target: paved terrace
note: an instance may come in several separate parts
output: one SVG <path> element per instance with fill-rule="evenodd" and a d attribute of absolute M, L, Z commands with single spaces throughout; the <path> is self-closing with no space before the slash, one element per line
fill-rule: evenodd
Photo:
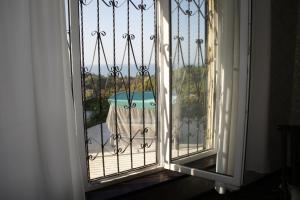
<path fill-rule="evenodd" d="M 156 162 L 156 144 L 155 140 L 151 139 L 146 139 L 146 143 L 151 144 L 150 148 L 145 148 L 145 155 L 142 147 L 141 149 L 141 144 L 143 144 L 143 139 L 134 139 L 132 146 L 132 160 L 131 160 L 130 147 L 127 148 L 123 153 L 119 153 L 119 170 L 120 172 L 132 169 L 131 168 L 131 161 L 134 168 L 136 168 L 144 166 L 144 161 L 146 165 L 152 164 Z M 89 155 L 94 158 L 89 160 L 90 176 L 91 179 L 102 177 L 104 176 L 101 145 L 100 126 L 101 125 L 97 125 L 88 129 L 88 135 L 91 139 L 89 145 Z M 118 172 L 118 167 L 117 156 L 118 155 L 114 154 L 115 145 L 112 140 L 105 145 L 104 152 L 104 163 L 105 175 L 109 175 L 114 174 Z M 171 155 L 183 155 L 187 154 L 187 144 L 180 144 L 178 151 L 174 147 Z M 110 133 L 108 129 L 106 124 L 104 122 L 103 127 L 103 137 L 105 142 L 110 137 Z M 128 143 L 128 138 L 122 138 L 118 147 L 124 150 Z M 189 144 L 189 152 L 192 153 L 197 151 L 196 144 Z M 196 138 L 190 137 L 191 141 Z"/>

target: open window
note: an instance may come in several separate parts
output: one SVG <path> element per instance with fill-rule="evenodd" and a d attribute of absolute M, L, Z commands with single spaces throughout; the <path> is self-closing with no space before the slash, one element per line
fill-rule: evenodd
<path fill-rule="evenodd" d="M 216 0 L 141 0 L 137 1 L 129 0 L 93 0 L 89 1 L 82 0 L 78 1 L 70 1 L 70 45 L 74 74 L 74 92 L 78 137 L 82 142 L 82 160 L 87 186 L 96 183 L 104 184 L 161 167 L 211 179 L 224 183 L 237 186 L 241 185 L 245 133 L 248 86 L 248 40 L 249 36 L 248 17 L 248 1 L 232 0 L 228 1 Z"/>
<path fill-rule="evenodd" d="M 172 121 L 171 125 L 170 164 L 171 169 L 194 175 L 216 180 L 220 186 L 228 184 L 237 186 L 242 183 L 244 141 L 247 118 L 248 74 L 248 39 L 249 35 L 248 20 L 248 9 L 250 8 L 246 2 L 235 0 L 226 1 L 218 0 L 192 1 L 180 1 L 174 0 L 171 4 L 171 36 L 172 56 L 170 98 L 170 102 Z"/>

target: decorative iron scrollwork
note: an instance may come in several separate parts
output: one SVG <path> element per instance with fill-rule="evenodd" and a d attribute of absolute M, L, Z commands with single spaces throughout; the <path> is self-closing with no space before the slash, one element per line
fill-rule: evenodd
<path fill-rule="evenodd" d="M 136 39 L 135 38 L 135 35 L 134 34 L 130 34 L 126 33 L 121 36 L 125 39 L 132 40 Z"/>
<path fill-rule="evenodd" d="M 146 10 L 146 4 L 139 4 L 138 7 L 139 10 Z"/>
<path fill-rule="evenodd" d="M 109 3 L 110 7 L 113 6 L 113 7 L 117 7 L 118 5 L 118 1 L 112 0 L 110 0 Z"/>
<path fill-rule="evenodd" d="M 85 122 L 84 127 L 85 132 L 87 157 L 86 158 L 88 163 L 97 161 L 97 157 L 102 159 L 102 177 L 108 176 L 106 156 L 115 156 L 117 162 L 115 175 L 123 171 L 120 167 L 120 156 L 129 155 L 131 170 L 134 170 L 133 159 L 133 148 L 142 146 L 143 150 L 143 166 L 146 166 L 146 152 L 145 148 L 150 148 L 155 142 L 157 138 L 148 139 L 149 131 L 145 124 L 145 116 L 143 113 L 142 126 L 144 127 L 136 131 L 132 129 L 132 113 L 139 109 L 145 111 L 145 92 L 152 92 L 154 97 L 154 102 L 149 103 L 156 109 L 157 100 L 156 97 L 156 74 L 151 70 L 156 68 L 156 0 L 149 0 L 152 4 L 147 1 L 141 0 L 138 1 L 134 0 L 79 0 L 80 6 L 80 13 L 81 65 L 82 87 L 82 96 L 84 113 L 83 116 Z M 91 9 L 94 5 L 98 15 L 95 15 L 97 28 L 89 34 L 84 34 L 85 29 L 84 18 L 85 9 Z M 124 133 L 120 131 L 118 115 L 119 109 L 124 111 L 124 107 L 128 115 L 129 131 Z M 94 123 L 100 127 L 99 134 L 90 136 L 87 130 L 92 126 L 88 124 L 90 116 L 87 115 L 87 107 L 92 110 L 92 115 L 98 115 Z M 145 22 L 144 15 L 153 14 L 153 32 L 146 39 L 144 31 Z M 140 19 L 140 29 L 132 30 L 130 28 L 132 21 L 130 18 L 131 14 L 131 10 L 138 10 L 137 15 Z M 109 130 L 109 136 L 105 127 L 105 118 L 102 117 L 112 109 L 113 119 L 115 127 Z M 117 24 L 121 21 L 126 22 L 127 30 L 120 38 L 118 32 L 120 28 Z M 152 41 L 152 48 L 149 57 L 144 51 L 144 46 L 145 40 Z M 142 98 L 143 106 L 138 106 L 133 96 L 138 92 L 142 92 Z M 116 96 L 123 91 L 126 95 L 125 104 L 119 105 Z M 85 49 L 93 48 L 92 61 L 87 62 Z M 119 50 L 120 46 L 119 42 L 123 37 L 126 41 L 123 54 L 119 56 Z M 108 30 L 106 26 L 100 27 L 102 25 L 101 20 L 109 20 L 112 26 Z M 93 37 L 95 41 L 95 45 L 86 45 L 86 37 Z M 125 4 L 127 18 L 118 18 L 119 11 L 124 12 Z M 138 42 L 134 41 L 136 32 L 140 32 L 141 36 Z M 141 52 L 137 53 L 137 49 L 135 43 L 141 43 Z M 109 106 L 108 99 L 113 96 L 113 102 Z M 110 11 L 111 15 L 105 15 L 105 18 L 99 16 Z M 107 47 L 107 41 L 111 42 L 112 47 Z M 92 148 L 94 152 L 89 154 L 89 148 Z M 149 65 L 145 61 L 149 59 Z M 118 61 L 121 56 L 122 62 Z M 108 73 L 104 75 L 103 70 Z M 152 14 L 150 9 L 154 9 Z M 96 67 L 97 73 L 94 72 Z"/>
<path fill-rule="evenodd" d="M 136 108 L 136 103 L 130 103 L 129 105 L 125 105 L 124 108 L 127 109 L 132 108 Z"/>
<path fill-rule="evenodd" d="M 207 94 L 205 92 L 208 88 L 206 84 L 207 74 L 207 54 L 207 48 L 205 39 L 207 38 L 206 26 L 210 25 L 207 19 L 209 15 L 206 8 L 206 0 L 173 0 L 171 9 L 172 17 L 172 25 L 175 24 L 175 29 L 173 37 L 175 45 L 172 52 L 173 70 L 173 81 L 172 90 L 176 97 L 176 101 L 170 105 L 175 104 L 177 109 L 174 109 L 172 116 L 172 120 L 174 120 L 172 130 L 174 132 L 172 140 L 176 146 L 177 156 L 173 154 L 172 157 L 188 156 L 192 150 L 191 145 L 192 144 L 192 148 L 196 148 L 195 152 L 198 152 L 199 148 L 198 140 L 201 127 L 199 123 L 203 121 L 203 117 L 199 117 L 199 113 L 206 109 L 205 99 L 207 98 Z M 179 141 L 182 141 L 187 151 L 183 156 L 180 152 Z M 197 140 L 196 145 L 193 143 L 192 138 Z M 184 111 L 176 111 L 179 109 L 184 109 Z M 195 113 L 196 108 L 198 113 Z M 192 42 L 194 39 L 195 43 Z"/>
<path fill-rule="evenodd" d="M 182 36 L 174 36 L 174 40 L 178 40 L 183 41 L 184 39 L 184 37 Z"/>
<path fill-rule="evenodd" d="M 79 0 L 79 1 L 82 5 L 87 6 L 91 4 L 93 0 L 90 0 L 89 2 L 86 0 Z"/>
<path fill-rule="evenodd" d="M 120 141 L 122 137 L 121 134 L 114 134 L 113 136 L 113 140 L 117 140 Z"/>
<path fill-rule="evenodd" d="M 139 70 L 139 74 L 142 76 L 143 76 L 149 73 L 149 66 L 140 66 L 138 72 Z"/>

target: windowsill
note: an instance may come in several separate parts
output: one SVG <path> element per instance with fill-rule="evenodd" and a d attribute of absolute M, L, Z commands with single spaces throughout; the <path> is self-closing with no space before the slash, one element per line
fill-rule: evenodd
<path fill-rule="evenodd" d="M 182 184 L 183 190 L 186 190 L 196 194 L 200 194 L 206 192 L 214 187 L 214 183 L 213 181 L 191 176 L 181 173 L 164 169 L 165 170 L 158 171 L 142 176 L 129 180 L 118 183 L 95 190 L 86 192 L 86 199 L 89 200 L 118 198 L 122 199 L 123 195 L 128 196 L 141 195 L 141 193 L 145 192 L 149 193 L 153 190 L 154 193 L 161 190 L 172 190 L 173 187 L 176 191 L 177 186 Z M 213 155 L 196 161 L 187 163 L 187 165 L 196 166 L 194 165 L 201 166 L 203 170 L 207 170 L 213 166 L 215 166 L 215 155 Z M 179 196 L 187 191 L 177 191 Z M 193 183 L 197 184 L 198 189 L 194 189 Z M 177 196 L 175 193 L 171 195 Z M 152 195 L 157 195 L 156 193 Z"/>
<path fill-rule="evenodd" d="M 141 190 L 150 188 L 159 184 L 171 181 L 181 178 L 189 176 L 187 175 L 173 171 L 168 170 L 164 170 L 159 172 L 158 172 L 140 177 L 132 180 L 126 181 L 119 183 L 100 189 L 88 192 L 86 192 L 86 199 L 89 200 L 98 199 L 96 200 L 103 199 L 109 199 L 114 198 L 130 193 L 136 192 Z"/>

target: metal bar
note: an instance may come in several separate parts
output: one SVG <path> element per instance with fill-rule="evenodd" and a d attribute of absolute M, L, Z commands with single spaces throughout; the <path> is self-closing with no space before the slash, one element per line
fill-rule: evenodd
<path fill-rule="evenodd" d="M 136 68 L 139 72 L 139 70 L 135 56 L 133 49 L 132 42 L 131 43 L 131 38 L 130 38 L 129 42 L 130 48 L 134 62 Z M 133 91 L 131 97 L 131 101 L 132 103 L 133 97 L 135 92 L 137 79 L 136 79 Z M 134 35 L 130 35 L 130 37 L 135 37 L 134 36 Z"/>
<path fill-rule="evenodd" d="M 197 26 L 198 30 L 197 34 L 196 48 L 197 58 L 197 64 L 199 68 L 200 66 L 199 49 L 199 45 L 202 45 L 198 43 L 197 42 L 198 41 L 200 41 L 200 11 L 201 7 L 199 7 L 201 6 L 197 7 L 198 10 L 197 15 L 198 13 L 197 18 L 197 23 L 198 21 Z M 197 122 L 197 152 L 199 149 L 199 139 L 200 125 L 199 123 L 200 119 L 198 119 Z M 198 0 L 198 5 L 200 5 L 200 0 Z M 198 96 L 199 100 L 200 102 L 200 96 Z M 195 0 L 194 1 L 194 3 L 196 3 Z M 199 118 L 198 116 L 197 118 Z M 200 47 L 201 49 L 201 46 Z"/>
<path fill-rule="evenodd" d="M 127 49 L 128 57 L 128 86 L 129 94 L 128 98 L 129 112 L 129 124 L 130 138 L 129 143 L 130 141 L 130 160 L 131 164 L 130 165 L 132 169 L 133 167 L 133 163 L 132 146 L 132 133 L 131 110 L 132 103 L 131 98 L 131 77 L 130 60 L 130 45 L 129 47 L 130 33 L 130 0 L 127 0 L 127 35 L 128 51 Z"/>
<path fill-rule="evenodd" d="M 144 161 L 144 165 L 146 165 L 146 161 L 145 144 L 145 136 L 146 132 L 145 125 L 145 95 L 144 97 L 145 87 L 144 83 L 145 69 L 146 71 L 144 64 L 144 12 L 145 6 L 143 0 L 141 0 L 140 8 L 141 12 L 141 58 L 142 82 L 142 114 L 143 132 L 143 145 Z"/>
<path fill-rule="evenodd" d="M 118 174 L 120 172 L 119 163 L 119 138 L 118 127 L 117 108 L 117 78 L 118 72 L 116 64 L 116 41 L 115 30 L 115 12 L 116 2 L 117 1 L 114 0 L 110 1 L 112 5 L 113 24 L 113 69 L 114 87 L 114 97 L 115 103 L 114 101 L 115 121 L 115 134 L 116 146 L 116 150 L 115 152 L 117 156 L 117 170 Z"/>
<path fill-rule="evenodd" d="M 86 110 L 85 101 L 86 103 L 85 86 L 85 69 L 84 50 L 84 41 L 83 22 L 83 1 L 81 0 L 79 1 L 80 5 L 80 19 L 81 25 L 80 23 L 81 33 L 81 65 L 82 77 L 81 81 L 83 92 L 82 90 L 83 108 L 83 112 L 84 128 L 85 146 L 86 157 L 87 173 L 88 180 L 90 180 L 90 176 L 89 159 L 89 151 L 88 144 L 87 127 Z"/>
<path fill-rule="evenodd" d="M 153 0 L 154 7 L 153 5 L 154 11 L 153 10 L 154 18 L 154 51 L 155 75 L 155 101 L 156 105 L 155 106 L 155 111 L 156 121 L 155 128 L 156 144 L 155 150 L 156 148 L 156 156 L 155 163 L 158 163 L 157 148 L 158 150 L 158 119 L 159 121 L 158 116 L 158 96 L 159 96 L 157 92 L 158 90 L 158 83 L 157 79 L 158 75 L 157 64 L 158 64 L 157 59 L 157 40 L 158 42 L 157 35 L 157 7 L 156 0 Z"/>
<path fill-rule="evenodd" d="M 179 69 L 180 62 L 179 51 L 181 47 L 180 38 L 180 12 L 179 3 L 177 6 L 177 33 L 178 41 L 177 40 L 178 51 L 177 66 Z M 178 132 L 179 130 L 177 138 L 178 137 L 177 139 L 176 137 L 177 141 L 177 157 L 179 156 L 180 148 L 180 135 L 181 131 L 179 129 Z M 181 83 L 179 87 L 182 87 L 182 85 Z M 180 96 L 179 98 L 181 98 Z M 171 105 L 172 107 L 172 104 Z"/>
<path fill-rule="evenodd" d="M 190 8 L 190 1 L 188 1 L 188 11 L 185 12 L 188 14 L 188 92 L 189 98 L 191 93 L 190 87 L 191 71 L 190 55 L 191 53 L 190 40 L 191 35 L 190 34 L 191 29 L 190 26 L 190 19 L 191 15 Z M 190 116 L 190 112 L 188 112 L 188 130 L 187 137 L 188 141 L 187 148 L 187 154 L 189 154 L 190 146 Z"/>
<path fill-rule="evenodd" d="M 99 0 L 97 0 L 97 44 L 98 62 L 98 72 L 99 96 L 96 98 L 99 98 L 98 104 L 99 102 L 99 115 L 100 129 L 101 141 L 102 159 L 103 172 L 103 176 L 105 176 L 105 164 L 104 151 L 103 134 L 103 124 L 101 121 L 102 103 L 102 97 L 101 90 L 102 86 L 101 81 L 101 77 L 100 60 L 100 25 L 100 21 L 99 4 Z"/>
<path fill-rule="evenodd" d="M 74 91 L 73 76 L 73 68 L 72 51 L 72 42 L 71 25 L 70 7 L 70 3 L 69 0 L 67 0 L 67 9 L 68 15 L 67 13 L 68 25 L 68 34 L 69 38 L 68 36 L 69 42 L 68 40 L 69 44 L 69 53 L 70 69 L 71 85 L 71 89 L 72 99 L 74 103 Z M 75 106 L 74 104 L 72 105 Z"/>
<path fill-rule="evenodd" d="M 182 13 L 186 15 L 186 13 L 182 8 L 180 5 L 182 1 L 180 2 L 176 0 L 173 0 L 176 2 L 179 9 Z"/>
<path fill-rule="evenodd" d="M 88 170 L 88 181 L 98 180 L 121 174 L 124 172 L 135 170 L 133 160 L 133 142 L 138 133 L 143 135 L 143 144 L 141 144 L 143 151 L 143 157 L 139 161 L 143 162 L 142 167 L 146 167 L 146 148 L 150 148 L 154 141 L 156 142 L 156 151 L 158 145 L 157 143 L 158 111 L 157 106 L 158 100 L 157 89 L 158 85 L 157 80 L 157 34 L 156 9 L 157 7 L 156 0 L 153 0 L 153 4 L 146 8 L 146 4 L 141 0 L 139 5 L 136 6 L 131 0 L 125 0 L 120 4 L 115 0 L 107 1 L 101 0 L 97 0 L 96 4 L 92 4 L 92 0 L 88 2 L 84 0 L 79 0 L 80 4 L 81 40 L 81 65 L 82 73 L 81 77 L 82 85 L 82 95 L 84 110 L 83 114 L 84 122 L 84 126 L 86 155 L 86 159 Z M 84 19 L 83 8 L 96 5 L 96 14 L 97 30 L 91 33 L 92 37 L 97 34 L 92 63 L 88 70 L 85 66 L 85 60 L 86 53 L 83 48 L 88 46 L 84 44 L 84 31 L 87 27 L 83 26 Z M 106 33 L 100 29 L 101 18 L 100 17 L 100 4 L 103 3 L 103 6 L 112 12 L 112 47 L 113 49 L 112 66 L 109 66 L 102 38 Z M 127 2 L 127 32 L 122 36 L 126 39 L 126 43 L 121 66 L 117 63 L 118 53 L 116 47 L 118 43 L 116 36 L 119 33 L 116 31 L 117 25 L 117 9 L 121 8 Z M 118 113 L 118 106 L 119 104 L 117 96 L 121 83 L 121 91 L 125 86 L 125 90 L 128 103 L 129 131 L 129 141 L 123 139 L 119 124 Z M 134 35 L 130 33 L 130 5 L 139 10 L 141 19 L 141 42 L 141 57 L 136 57 L 134 53 L 134 47 L 132 42 Z M 143 117 L 142 122 L 143 129 L 133 134 L 132 113 L 134 92 L 138 86 L 136 82 L 142 80 L 142 112 Z M 155 138 L 148 143 L 146 139 L 146 135 L 148 131 L 146 124 L 146 112 L 145 91 L 148 87 L 153 93 L 155 108 Z M 88 116 L 89 103 L 89 99 L 87 95 L 87 90 L 91 88 L 94 95 L 96 92 L 96 99 L 91 100 L 96 103 L 98 108 L 93 112 L 96 116 L 97 124 L 100 123 L 100 135 L 100 139 L 88 138 L 88 134 L 87 129 L 91 121 Z M 149 40 L 153 40 L 153 44 L 149 60 L 149 65 L 145 67 L 145 52 L 144 27 L 146 11 L 152 9 L 153 6 L 154 34 Z M 107 95 L 114 95 L 114 102 L 112 106 L 113 126 L 114 132 L 112 132 L 110 137 L 105 139 L 105 129 L 102 117 L 103 112 L 106 112 L 106 108 L 103 103 L 104 99 L 106 101 Z M 102 156 L 102 163 L 97 165 L 103 168 L 100 176 L 91 180 L 92 174 L 90 165 L 91 161 Z M 121 164 L 120 157 L 130 146 L 130 166 L 129 170 L 123 170 Z M 116 172 L 112 174 L 108 174 L 107 164 L 107 160 L 106 156 L 112 156 L 116 159 Z M 110 74 L 107 78 L 104 86 L 102 80 L 102 74 L 101 61 L 105 64 L 107 69 Z M 149 70 L 151 66 L 152 58 L 154 50 L 155 68 L 155 88 Z M 94 155 L 89 155 L 89 143 L 101 146 L 101 150 Z M 139 72 L 135 78 L 135 84 L 131 87 L 133 83 L 131 78 L 132 74 L 131 63 L 132 61 Z M 126 59 L 126 51 L 127 49 L 128 79 L 122 73 L 123 64 Z M 105 151 L 109 144 L 109 140 L 114 140 L 114 145 L 112 155 Z M 98 57 L 97 70 L 98 74 L 96 79 L 93 70 L 94 62 Z M 139 67 L 135 59 L 141 59 L 141 64 Z M 157 163 L 157 150 L 154 162 Z M 105 88 L 105 93 L 101 92 L 103 87 Z M 108 82 L 111 79 L 112 81 L 109 85 Z M 103 54 L 104 59 L 100 60 Z M 106 90 L 107 85 L 110 90 Z M 126 142 L 123 148 L 123 142 Z M 149 78 L 146 83 L 146 78 Z"/>

